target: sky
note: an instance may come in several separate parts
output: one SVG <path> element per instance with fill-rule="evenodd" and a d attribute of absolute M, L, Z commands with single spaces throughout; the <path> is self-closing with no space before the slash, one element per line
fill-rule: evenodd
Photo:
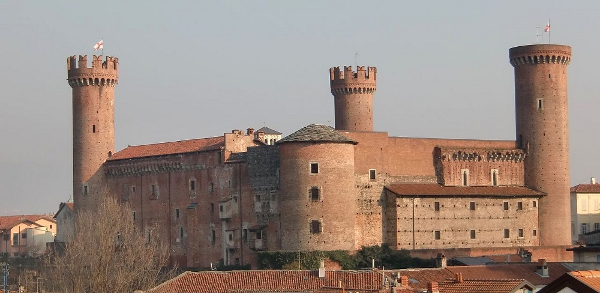
<path fill-rule="evenodd" d="M 571 185 L 587 182 L 594 176 L 600 177 L 600 137 L 595 130 L 600 124 L 600 86 L 595 69 L 600 68 L 600 40 L 596 40 L 600 27 L 600 1 L 517 0 L 495 1 L 466 0 L 458 1 L 119 1 L 102 1 L 0 1 L 0 97 L 0 216 L 57 212 L 60 203 L 70 199 L 72 191 L 72 134 L 71 89 L 67 83 L 66 57 L 73 55 L 94 55 L 93 44 L 104 39 L 104 55 L 119 57 L 119 84 L 115 90 L 115 139 L 117 152 L 127 146 L 223 135 L 233 129 L 271 127 L 287 135 L 311 123 L 334 125 L 333 98 L 329 89 L 329 67 L 348 65 L 376 66 L 378 72 L 377 91 L 374 96 L 374 129 L 388 132 L 390 136 L 515 140 L 514 73 L 508 59 L 509 47 L 548 42 L 573 46 L 573 57 L 568 69 Z M 551 22 L 551 40 L 543 30 L 549 18 Z"/>

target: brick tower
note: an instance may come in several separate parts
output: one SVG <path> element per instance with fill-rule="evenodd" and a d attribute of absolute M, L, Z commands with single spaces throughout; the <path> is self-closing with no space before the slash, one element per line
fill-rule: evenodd
<path fill-rule="evenodd" d="M 376 68 L 372 67 L 358 66 L 356 72 L 353 72 L 351 66 L 345 66 L 343 71 L 338 67 L 330 68 L 330 82 L 331 92 L 334 96 L 335 114 L 335 130 L 361 131 L 373 131 L 373 95 L 376 90 Z"/>
<path fill-rule="evenodd" d="M 509 52 L 510 63 L 514 66 L 515 80 L 516 134 L 518 147 L 524 149 L 527 154 L 524 162 L 525 184 L 529 187 L 548 194 L 541 198 L 539 205 L 539 228 L 540 246 L 571 245 L 570 232 L 570 213 L 569 190 L 570 185 L 569 164 L 568 120 L 567 67 L 571 59 L 571 47 L 563 45 L 539 44 L 511 48 Z"/>
<path fill-rule="evenodd" d="M 118 82 L 118 58 L 108 57 L 103 63 L 102 56 L 93 56 L 92 66 L 88 67 L 87 56 L 79 56 L 78 61 L 75 56 L 67 57 L 68 81 L 72 89 L 73 135 L 73 197 L 75 209 L 86 209 L 94 207 L 103 189 L 103 173 L 99 170 L 105 161 L 114 151 L 114 88 Z"/>

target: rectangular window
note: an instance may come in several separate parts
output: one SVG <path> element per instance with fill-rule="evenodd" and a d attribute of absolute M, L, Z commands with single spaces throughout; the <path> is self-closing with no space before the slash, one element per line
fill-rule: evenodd
<path fill-rule="evenodd" d="M 523 206 L 522 202 L 518 202 L 517 205 L 517 210 L 523 210 Z"/>
<path fill-rule="evenodd" d="M 194 180 L 190 180 L 189 183 L 189 187 L 190 191 L 195 191 L 196 189 L 196 181 Z"/>
<path fill-rule="evenodd" d="M 224 211 L 224 209 L 223 205 L 219 205 L 219 211 L 222 212 Z"/>
<path fill-rule="evenodd" d="M 262 239 L 262 230 L 260 230 L 256 232 L 256 239 L 260 239 L 258 240 Z"/>
<path fill-rule="evenodd" d="M 508 211 L 509 207 L 509 203 L 505 201 L 504 203 L 503 201 L 503 210 Z"/>
<path fill-rule="evenodd" d="M 310 172 L 311 174 L 315 174 L 319 173 L 319 164 L 317 163 L 310 163 Z"/>
<path fill-rule="evenodd" d="M 587 223 L 582 223 L 581 226 L 581 234 L 586 234 L 588 231 Z"/>
<path fill-rule="evenodd" d="M 518 237 L 520 238 L 524 237 L 524 230 L 522 229 L 518 229 Z"/>
<path fill-rule="evenodd" d="M 179 219 L 180 217 L 180 209 L 176 208 L 178 209 L 175 209 L 175 219 Z"/>
<path fill-rule="evenodd" d="M 183 239 L 184 235 L 184 228 L 182 227 L 180 227 L 179 234 L 180 239 Z"/>
<path fill-rule="evenodd" d="M 596 211 L 600 210 L 600 199 L 596 198 L 594 200 L 594 211 Z"/>
<path fill-rule="evenodd" d="M 504 229 L 504 238 L 509 238 L 510 236 L 510 230 L 508 229 Z"/>
<path fill-rule="evenodd" d="M 537 231 L 535 228 L 532 232 L 532 236 L 535 236 L 533 237 L 537 236 Z"/>
<path fill-rule="evenodd" d="M 152 184 L 151 187 L 151 195 L 156 195 L 156 185 Z"/>
<path fill-rule="evenodd" d="M 600 223 L 594 223 L 594 231 L 596 231 L 600 230 Z"/>
<path fill-rule="evenodd" d="M 320 188 L 315 186 L 312 186 L 310 190 L 310 197 L 312 201 L 319 201 L 321 199 L 320 196 Z"/>
<path fill-rule="evenodd" d="M 216 241 L 216 234 L 215 230 L 211 230 L 211 242 L 213 245 Z"/>
<path fill-rule="evenodd" d="M 498 184 L 498 170 L 496 169 L 492 169 L 491 172 L 491 176 L 492 186 L 497 186 Z"/>
<path fill-rule="evenodd" d="M 88 185 L 84 185 L 83 188 L 83 194 L 86 195 L 87 195 L 89 190 L 88 189 Z"/>
<path fill-rule="evenodd" d="M 475 210 L 475 202 L 470 202 L 470 210 Z"/>
<path fill-rule="evenodd" d="M 462 185 L 464 186 L 468 186 L 469 184 L 468 180 L 469 174 L 469 170 L 467 169 L 462 169 L 461 172 Z"/>
<path fill-rule="evenodd" d="M 532 207 L 536 208 L 537 206 L 537 201 L 534 200 L 532 203 Z"/>
<path fill-rule="evenodd" d="M 543 108 L 543 99 L 537 99 L 537 108 L 538 110 L 542 110 Z"/>
<path fill-rule="evenodd" d="M 23 239 L 27 239 L 27 234 L 25 231 L 23 234 L 22 232 L 21 238 Z"/>
<path fill-rule="evenodd" d="M 220 164 L 222 160 L 222 155 L 220 151 L 218 152 L 217 153 L 217 164 Z"/>
<path fill-rule="evenodd" d="M 581 199 L 581 211 L 587 211 L 587 199 Z"/>
<path fill-rule="evenodd" d="M 318 220 L 312 220 L 310 225 L 310 229 L 312 234 L 317 234 L 322 232 L 321 222 Z"/>
<path fill-rule="evenodd" d="M 12 245 L 15 246 L 19 245 L 19 233 L 13 233 L 13 241 Z"/>
<path fill-rule="evenodd" d="M 4 234 L 3 237 L 3 241 L 9 241 L 10 239 L 10 235 L 8 234 Z"/>
<path fill-rule="evenodd" d="M 437 231 L 434 231 L 434 236 L 435 240 L 440 240 L 441 238 L 441 234 L 439 230 L 435 230 Z"/>
<path fill-rule="evenodd" d="M 214 210 L 214 203 L 210 203 L 210 211 L 213 212 Z"/>
<path fill-rule="evenodd" d="M 212 181 L 209 185 L 209 191 L 211 194 L 214 190 L 214 185 Z"/>
<path fill-rule="evenodd" d="M 474 230 L 470 230 L 470 239 L 476 239 L 476 231 Z"/>
<path fill-rule="evenodd" d="M 242 232 L 243 235 L 242 236 L 244 242 L 247 242 L 248 240 L 248 231 L 247 229 L 243 229 Z"/>
<path fill-rule="evenodd" d="M 434 202 L 434 210 L 436 211 L 440 211 L 440 206 L 439 202 Z"/>
<path fill-rule="evenodd" d="M 369 179 L 372 180 L 376 180 L 376 170 L 374 169 L 370 169 L 369 172 Z"/>
<path fill-rule="evenodd" d="M 132 218 L 134 222 L 136 219 L 136 212 L 134 211 L 132 211 Z"/>
<path fill-rule="evenodd" d="M 134 193 L 135 193 L 136 189 L 136 187 L 135 186 L 131 186 L 131 192 Z"/>

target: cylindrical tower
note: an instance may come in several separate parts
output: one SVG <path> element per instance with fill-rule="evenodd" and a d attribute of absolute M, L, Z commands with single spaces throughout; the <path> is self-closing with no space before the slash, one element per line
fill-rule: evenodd
<path fill-rule="evenodd" d="M 99 195 L 103 192 L 102 184 L 103 174 L 100 168 L 107 158 L 111 156 L 114 151 L 114 88 L 118 82 L 118 58 L 108 56 L 103 63 L 102 56 L 93 56 L 92 66 L 88 68 L 87 56 L 79 56 L 78 61 L 75 56 L 67 57 L 68 81 L 72 89 L 73 135 L 73 197 L 75 210 L 94 208 Z"/>
<path fill-rule="evenodd" d="M 338 67 L 330 68 L 330 82 L 331 92 L 334 96 L 335 114 L 335 130 L 360 131 L 373 131 L 373 95 L 376 90 L 376 68 L 372 67 L 358 66 L 356 72 L 353 72 L 351 66 L 345 66 L 343 71 Z"/>
<path fill-rule="evenodd" d="M 546 246 L 571 244 L 570 233 L 570 211 L 569 190 L 570 184 L 569 161 L 568 122 L 567 67 L 571 59 L 571 47 L 563 45 L 539 44 L 511 48 L 509 52 L 510 63 L 514 66 L 515 82 L 516 134 L 518 147 L 524 149 L 527 154 L 524 162 L 525 184 L 530 188 L 547 193 L 547 196 L 541 198 L 539 205 L 539 229 L 540 245 Z"/>
<path fill-rule="evenodd" d="M 280 186 L 281 242 L 281 249 L 288 251 L 315 250 L 356 250 L 355 243 L 355 222 L 357 207 L 356 199 L 354 167 L 354 141 L 341 135 L 329 126 L 312 124 L 299 130 L 278 142 L 280 155 Z"/>

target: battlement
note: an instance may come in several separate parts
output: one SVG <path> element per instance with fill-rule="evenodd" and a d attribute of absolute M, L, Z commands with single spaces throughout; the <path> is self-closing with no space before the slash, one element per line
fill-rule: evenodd
<path fill-rule="evenodd" d="M 75 55 L 67 58 L 68 81 L 72 87 L 81 86 L 90 86 L 94 85 L 99 86 L 115 86 L 118 82 L 118 58 L 109 56 L 107 56 L 104 62 L 101 55 L 94 55 L 92 61 L 91 67 L 88 66 L 88 62 L 87 55 L 79 55 L 78 57 Z"/>
<path fill-rule="evenodd" d="M 352 71 L 352 66 L 344 66 L 342 71 L 340 66 L 330 68 L 330 83 L 332 94 L 348 94 L 352 93 L 367 94 L 371 94 L 375 92 L 376 88 L 376 75 L 377 71 L 376 67 L 357 66 L 356 72 Z"/>
<path fill-rule="evenodd" d="M 527 64 L 554 64 L 569 65 L 571 58 L 571 47 L 564 45 L 542 44 L 535 45 L 530 45 L 514 47 L 509 50 L 509 57 L 511 65 L 516 66 Z"/>

